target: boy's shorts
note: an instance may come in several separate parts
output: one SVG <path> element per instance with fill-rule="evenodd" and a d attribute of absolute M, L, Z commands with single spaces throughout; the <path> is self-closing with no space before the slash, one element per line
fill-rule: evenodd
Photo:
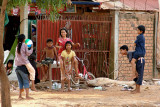
<path fill-rule="evenodd" d="M 48 58 L 44 58 L 46 59 L 42 60 L 42 64 L 48 65 L 53 63 L 55 59 Z"/>
<path fill-rule="evenodd" d="M 140 58 L 139 57 L 136 63 L 136 70 L 138 73 L 138 77 L 136 81 L 136 84 L 141 85 L 142 85 L 143 76 L 144 72 L 145 61 L 143 57 Z"/>

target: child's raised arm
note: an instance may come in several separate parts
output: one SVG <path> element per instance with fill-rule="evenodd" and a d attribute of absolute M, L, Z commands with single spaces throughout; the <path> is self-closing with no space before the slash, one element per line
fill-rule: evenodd
<path fill-rule="evenodd" d="M 59 49 L 63 47 L 61 46 L 59 46 L 58 43 L 57 41 L 55 47 Z"/>
<path fill-rule="evenodd" d="M 72 41 L 72 46 L 74 47 L 78 47 L 76 46 L 80 47 L 80 44 L 78 43 L 74 44 Z"/>
<path fill-rule="evenodd" d="M 23 45 L 25 46 L 25 50 L 22 49 L 22 51 L 25 51 L 26 55 L 29 56 L 32 54 L 33 50 L 33 45 L 32 45 L 30 50 L 29 50 L 27 45 Z"/>

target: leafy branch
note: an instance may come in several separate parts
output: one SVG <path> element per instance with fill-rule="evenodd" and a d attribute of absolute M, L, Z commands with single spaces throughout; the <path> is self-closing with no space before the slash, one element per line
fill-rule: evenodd
<path fill-rule="evenodd" d="M 54 21 L 59 18 L 60 15 L 59 12 L 62 8 L 62 11 L 66 5 L 67 7 L 67 3 L 70 4 L 71 4 L 71 0 L 36 0 L 36 5 L 37 5 L 39 9 L 43 9 L 48 11 L 49 13 L 50 11 L 50 20 L 53 21 Z M 8 0 L 7 7 L 8 12 L 10 9 L 15 8 L 20 6 L 24 6 L 27 2 L 28 4 L 32 3 L 32 0 Z"/>

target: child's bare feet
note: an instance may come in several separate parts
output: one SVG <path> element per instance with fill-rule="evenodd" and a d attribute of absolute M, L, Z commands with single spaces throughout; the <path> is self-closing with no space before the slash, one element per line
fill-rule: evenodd
<path fill-rule="evenodd" d="M 37 89 L 35 87 L 30 89 L 33 91 L 36 91 L 37 93 Z"/>
<path fill-rule="evenodd" d="M 44 78 L 40 81 L 42 82 L 46 82 L 46 79 Z"/>
<path fill-rule="evenodd" d="M 69 89 L 68 88 L 68 92 L 71 92 L 73 90 Z"/>
<path fill-rule="evenodd" d="M 34 98 L 27 96 L 26 99 L 34 99 Z"/>
<path fill-rule="evenodd" d="M 18 100 L 23 100 L 24 98 L 23 97 L 19 97 Z"/>
<path fill-rule="evenodd" d="M 41 80 L 39 81 L 41 82 L 45 82 L 45 80 L 43 79 Z"/>
<path fill-rule="evenodd" d="M 65 90 L 63 89 L 59 90 L 62 92 L 65 92 Z"/>
<path fill-rule="evenodd" d="M 136 89 L 132 91 L 131 90 L 131 94 L 134 94 L 139 93 L 141 92 L 136 90 Z"/>

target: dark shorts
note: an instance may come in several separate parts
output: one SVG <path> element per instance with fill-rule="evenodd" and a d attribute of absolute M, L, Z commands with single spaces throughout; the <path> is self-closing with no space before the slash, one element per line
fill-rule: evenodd
<path fill-rule="evenodd" d="M 54 61 L 56 59 L 52 58 L 54 59 L 50 58 L 46 58 L 44 59 L 45 61 L 49 60 L 53 60 Z"/>
<path fill-rule="evenodd" d="M 137 59 L 136 66 L 136 70 L 138 73 L 138 77 L 136 81 L 136 84 L 141 85 L 142 85 L 143 76 L 144 72 L 145 60 L 143 59 L 141 60 L 140 58 L 138 61 Z"/>
<path fill-rule="evenodd" d="M 43 59 L 41 64 L 49 66 L 49 64 L 53 64 L 53 63 L 55 59 L 47 58 L 44 59 L 44 61 Z"/>

